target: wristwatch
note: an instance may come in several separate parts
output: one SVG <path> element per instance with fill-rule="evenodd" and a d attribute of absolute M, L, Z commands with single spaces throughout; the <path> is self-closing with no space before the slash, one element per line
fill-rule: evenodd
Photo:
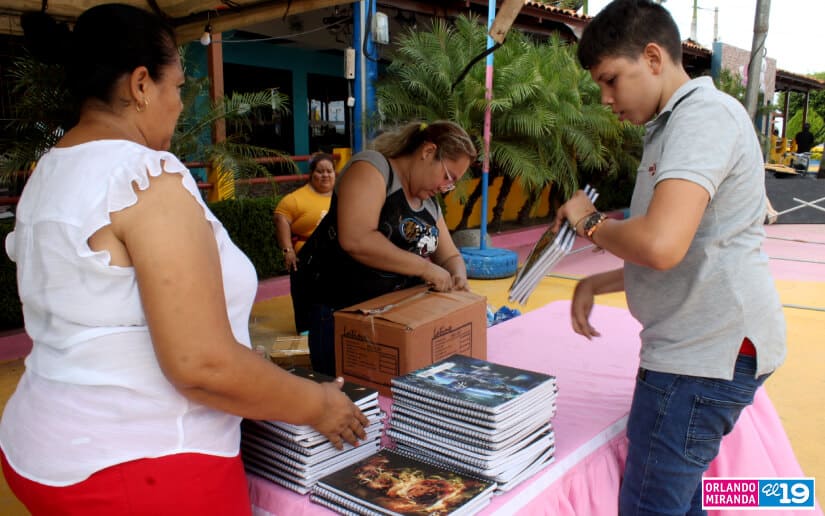
<path fill-rule="evenodd" d="M 606 215 L 600 212 L 596 211 L 585 218 L 582 232 L 586 238 L 592 241 L 592 237 L 595 232 L 602 223 L 607 219 Z"/>

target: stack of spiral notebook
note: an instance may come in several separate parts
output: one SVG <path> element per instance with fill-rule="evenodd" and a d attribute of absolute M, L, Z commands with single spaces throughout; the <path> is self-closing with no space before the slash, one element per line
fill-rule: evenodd
<path fill-rule="evenodd" d="M 566 220 L 557 233 L 552 231 L 552 226 L 545 231 L 534 246 L 523 265 L 519 270 L 509 290 L 509 300 L 524 305 L 543 277 L 565 257 L 572 249 L 576 236 L 576 231 Z M 598 192 L 588 184 L 584 190 L 591 202 L 595 202 L 598 197 Z"/>
<path fill-rule="evenodd" d="M 343 515 L 450 515 L 457 516 L 474 514 L 489 503 L 495 487 L 493 482 L 463 474 L 441 466 L 416 459 L 403 452 L 383 449 L 373 455 L 326 477 L 317 482 L 313 488 L 310 500 Z"/>
<path fill-rule="evenodd" d="M 378 392 L 374 389 L 347 382 L 342 389 L 361 410 L 370 422 L 366 429 L 367 437 L 355 447 L 345 443 L 343 450 L 337 450 L 329 440 L 309 426 L 296 425 L 275 421 L 244 420 L 242 424 L 241 453 L 246 470 L 301 494 L 307 494 L 318 479 L 375 453 L 379 448 L 384 414 L 378 406 Z M 293 374 L 320 382 L 332 381 L 333 378 L 301 368 L 290 369 Z"/>
<path fill-rule="evenodd" d="M 554 432 L 550 420 L 555 413 L 557 388 L 554 376 L 501 365 L 461 355 L 454 355 L 444 360 L 392 380 L 393 408 L 387 435 L 393 439 L 398 450 L 413 457 L 496 482 L 498 491 L 507 491 L 553 461 L 555 448 Z"/>

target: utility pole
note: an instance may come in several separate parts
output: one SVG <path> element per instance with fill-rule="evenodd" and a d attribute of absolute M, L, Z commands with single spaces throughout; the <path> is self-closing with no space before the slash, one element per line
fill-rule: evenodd
<path fill-rule="evenodd" d="M 691 32 L 690 39 L 695 42 L 698 41 L 697 34 L 697 22 L 698 0 L 693 0 L 693 7 L 691 23 Z"/>
<path fill-rule="evenodd" d="M 718 41 L 718 21 L 719 9 L 717 5 L 715 8 L 714 6 L 714 22 L 713 37 L 713 41 L 716 42 Z"/>
<path fill-rule="evenodd" d="M 765 43 L 769 26 L 770 4 L 770 0 L 757 0 L 754 25 L 754 33 L 748 69 L 748 81 L 746 89 L 745 104 L 748 114 L 753 121 L 756 115 L 759 89 L 762 60 L 766 54 Z"/>

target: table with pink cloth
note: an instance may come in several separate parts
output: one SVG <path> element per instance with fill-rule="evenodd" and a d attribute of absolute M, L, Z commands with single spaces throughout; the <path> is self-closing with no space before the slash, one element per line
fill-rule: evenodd
<path fill-rule="evenodd" d="M 616 515 L 618 494 L 627 448 L 625 430 L 638 364 L 640 326 L 625 309 L 596 305 L 591 320 L 602 336 L 591 341 L 575 334 L 570 330 L 568 301 L 558 301 L 490 328 L 488 332 L 488 361 L 556 375 L 558 384 L 557 414 L 552 419 L 556 440 L 555 462 L 509 492 L 496 497 L 480 514 L 600 515 Z M 706 477 L 804 477 L 776 412 L 764 389 L 759 389 L 753 405 L 744 411 L 733 432 L 724 438 L 720 453 L 707 472 Z M 250 495 L 255 515 L 300 515 L 331 514 L 329 510 L 310 502 L 308 498 L 250 474 Z M 712 514 L 741 515 L 743 511 L 712 511 Z M 759 511 L 760 516 L 772 513 L 790 515 L 792 511 Z M 804 515 L 823 514 L 818 503 L 815 511 L 799 511 Z M 382 398 L 382 407 L 391 411 L 391 400 Z"/>

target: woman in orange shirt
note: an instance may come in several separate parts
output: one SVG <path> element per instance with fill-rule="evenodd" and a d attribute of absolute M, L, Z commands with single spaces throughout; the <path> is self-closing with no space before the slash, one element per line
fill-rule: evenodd
<path fill-rule="evenodd" d="M 277 206 L 274 213 L 274 219 L 277 243 L 284 253 L 284 263 L 291 276 L 290 288 L 294 308 L 296 304 L 296 296 L 300 296 L 301 292 L 296 286 L 295 272 L 298 267 L 297 253 L 328 212 L 335 180 L 334 156 L 324 153 L 318 153 L 309 162 L 310 178 L 307 184 L 284 197 Z M 308 321 L 295 309 L 295 321 L 296 329 L 299 333 L 308 329 Z"/>

